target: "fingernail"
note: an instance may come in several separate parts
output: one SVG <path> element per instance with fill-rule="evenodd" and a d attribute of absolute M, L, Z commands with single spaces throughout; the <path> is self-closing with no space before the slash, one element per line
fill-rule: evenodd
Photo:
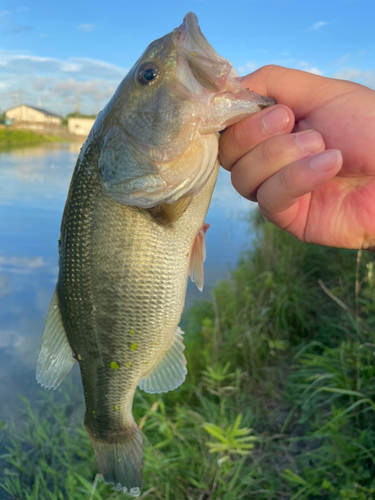
<path fill-rule="evenodd" d="M 313 153 L 317 152 L 322 148 L 323 144 L 323 140 L 321 135 L 319 132 L 311 130 L 300 132 L 295 135 L 295 139 L 298 146 L 303 152 L 309 153 Z"/>
<path fill-rule="evenodd" d="M 273 135 L 280 133 L 286 130 L 288 125 L 290 121 L 289 115 L 285 109 L 281 108 L 271 109 L 267 114 L 265 114 L 262 119 L 263 125 L 265 129 L 268 134 Z"/>
<path fill-rule="evenodd" d="M 338 150 L 328 150 L 312 157 L 309 161 L 309 165 L 311 169 L 317 172 L 326 172 L 332 169 L 337 166 L 338 162 L 340 162 L 342 158 L 341 152 Z"/>

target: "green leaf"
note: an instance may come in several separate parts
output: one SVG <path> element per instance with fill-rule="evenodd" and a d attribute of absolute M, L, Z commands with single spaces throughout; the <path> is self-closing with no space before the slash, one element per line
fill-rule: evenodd
<path fill-rule="evenodd" d="M 307 483 L 304 479 L 290 470 L 289 469 L 285 469 L 284 472 L 286 473 L 281 476 L 285 477 L 288 480 L 293 483 L 297 483 L 302 485 L 306 485 Z"/>

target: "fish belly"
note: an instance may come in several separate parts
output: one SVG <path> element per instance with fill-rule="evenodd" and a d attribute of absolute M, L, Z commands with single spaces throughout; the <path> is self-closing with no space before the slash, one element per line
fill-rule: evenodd
<path fill-rule="evenodd" d="M 140 379 L 152 370 L 172 344 L 183 307 L 190 262 L 190 253 L 195 237 L 203 224 L 216 178 L 217 169 L 201 192 L 197 195 L 181 218 L 170 226 L 159 225 L 144 211 L 135 207 L 121 205 L 102 191 L 95 151 L 79 164 L 73 176 L 62 225 L 60 267 L 57 289 L 62 317 L 69 342 L 80 365 L 86 403 L 85 426 L 100 439 L 111 440 L 132 421 L 131 408 L 135 389 Z"/>

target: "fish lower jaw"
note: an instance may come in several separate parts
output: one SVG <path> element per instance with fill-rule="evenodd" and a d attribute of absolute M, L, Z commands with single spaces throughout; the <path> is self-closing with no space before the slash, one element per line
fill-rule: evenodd
<path fill-rule="evenodd" d="M 242 89 L 235 93 L 226 90 L 222 92 L 209 95 L 207 101 L 207 105 L 211 111 L 207 113 L 204 117 L 200 119 L 198 130 L 201 134 L 209 134 L 221 132 L 227 127 L 239 121 L 248 117 L 266 107 L 275 104 L 274 100 L 270 98 L 266 98 L 250 91 L 242 87 Z"/>

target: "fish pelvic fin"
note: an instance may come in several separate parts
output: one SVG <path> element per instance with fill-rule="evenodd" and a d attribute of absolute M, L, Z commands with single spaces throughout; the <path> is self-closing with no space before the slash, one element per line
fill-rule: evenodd
<path fill-rule="evenodd" d="M 203 227 L 199 230 L 197 235 L 194 241 L 193 246 L 191 251 L 190 268 L 190 277 L 193 283 L 194 281 L 199 289 L 202 293 L 204 282 L 204 268 L 203 264 L 205 260 L 206 256 L 205 236 L 206 232 L 211 225 L 204 223 Z"/>
<path fill-rule="evenodd" d="M 114 484 L 117 491 L 122 491 L 135 497 L 140 495 L 142 484 L 142 458 L 143 448 L 141 431 L 133 420 L 123 431 L 112 433 L 110 437 L 106 440 L 98 437 L 86 427 L 88 435 L 96 456 L 100 472 L 104 480 L 108 484 Z"/>
<path fill-rule="evenodd" d="M 45 327 L 42 338 L 42 342 L 37 362 L 36 379 L 43 386 L 48 389 L 52 388 L 56 389 L 73 366 L 75 359 L 64 328 L 60 310 L 57 292 L 55 290 L 46 318 Z"/>
<path fill-rule="evenodd" d="M 176 388 L 184 382 L 187 373 L 186 360 L 183 352 L 185 348 L 182 337 L 183 332 L 178 326 L 173 341 L 173 342 L 170 348 L 163 356 L 157 365 L 144 377 L 139 382 L 139 388 L 148 393 L 154 393 L 167 392 Z"/>

